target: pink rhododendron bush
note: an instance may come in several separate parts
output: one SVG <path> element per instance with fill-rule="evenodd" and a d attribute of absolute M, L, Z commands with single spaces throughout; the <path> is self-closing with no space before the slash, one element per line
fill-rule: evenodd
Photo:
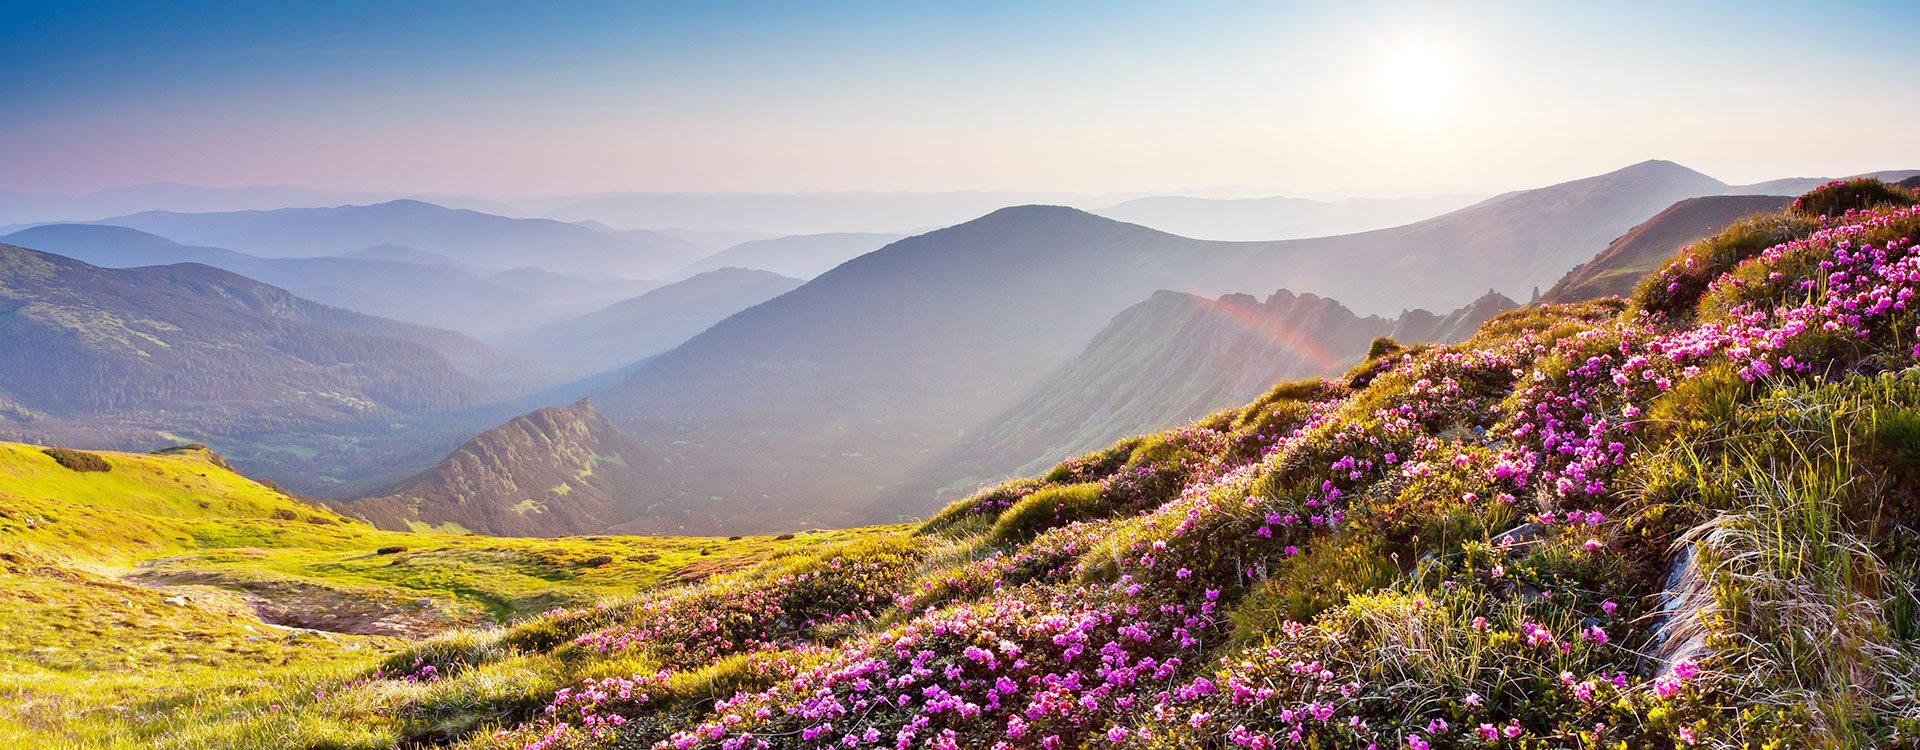
<path fill-rule="evenodd" d="M 1757 217 L 1683 251 L 1629 299 L 1530 307 L 1499 317 L 1457 347 L 1384 346 L 1345 379 L 1283 384 L 1255 403 L 1067 461 L 1046 476 L 988 488 L 922 526 L 794 556 L 638 600 L 543 616 L 437 668 L 442 680 L 508 660 L 537 660 L 562 676 L 532 700 L 499 708 L 497 725 L 461 738 L 472 746 L 546 748 L 1455 748 L 1914 747 L 1920 736 L 1920 340 L 1920 210 L 1902 190 L 1849 182 L 1821 188 L 1781 215 Z"/>

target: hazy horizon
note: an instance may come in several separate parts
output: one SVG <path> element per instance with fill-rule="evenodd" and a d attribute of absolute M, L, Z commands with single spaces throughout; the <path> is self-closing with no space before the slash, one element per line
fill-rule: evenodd
<path fill-rule="evenodd" d="M 14 105 L 0 112 L 0 148 L 14 157 L 0 190 L 63 195 L 158 182 L 214 186 L 291 185 L 329 191 L 538 196 L 607 192 L 838 192 L 1051 191 L 1094 195 L 1213 191 L 1229 185 L 1256 194 L 1336 194 L 1395 186 L 1489 192 L 1582 178 L 1648 159 L 1668 159 L 1732 183 L 1920 167 L 1920 145 L 1903 136 L 1920 114 L 1920 82 L 1888 61 L 1920 9 L 1904 3 L 1618 4 L 1604 8 L 1545 7 L 1492 0 L 1455 5 L 1384 1 L 1329 7 L 1298 4 L 992 3 L 953 8 L 858 2 L 790 6 L 741 3 L 512 5 L 338 3 L 324 7 L 23 5 L 0 11 L 13 74 L 0 87 Z M 1849 138 L 1830 139 L 1836 117 L 1848 121 Z"/>

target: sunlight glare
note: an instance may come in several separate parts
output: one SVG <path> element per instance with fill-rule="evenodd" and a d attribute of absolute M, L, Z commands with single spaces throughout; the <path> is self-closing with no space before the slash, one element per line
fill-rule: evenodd
<path fill-rule="evenodd" d="M 1378 90 L 1383 108 L 1399 119 L 1418 122 L 1431 122 L 1446 114 L 1453 97 L 1455 81 L 1453 60 L 1444 51 L 1432 45 L 1416 43 L 1397 47 L 1387 52 L 1381 61 L 1378 73 Z"/>

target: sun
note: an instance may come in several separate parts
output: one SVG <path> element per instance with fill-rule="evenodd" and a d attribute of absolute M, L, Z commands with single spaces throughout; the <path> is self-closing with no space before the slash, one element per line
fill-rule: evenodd
<path fill-rule="evenodd" d="M 1385 111 L 1400 119 L 1418 122 L 1429 122 L 1440 119 L 1446 114 L 1454 98 L 1456 82 L 1456 67 L 1452 58 L 1444 49 L 1428 44 L 1415 43 L 1396 46 L 1386 51 L 1380 61 L 1377 83 L 1381 104 Z"/>

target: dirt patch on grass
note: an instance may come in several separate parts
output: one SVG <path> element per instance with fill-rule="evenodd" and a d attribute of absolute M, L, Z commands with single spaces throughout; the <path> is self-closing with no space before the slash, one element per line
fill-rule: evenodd
<path fill-rule="evenodd" d="M 274 625 L 342 634 L 387 636 L 413 639 L 480 623 L 449 613 L 433 600 L 377 597 L 298 581 L 238 580 L 215 572 L 193 571 L 172 572 L 144 571 L 128 577 L 129 582 L 175 594 L 169 601 L 179 605 L 221 609 L 231 605 L 229 598 L 235 596 L 263 622 Z"/>

